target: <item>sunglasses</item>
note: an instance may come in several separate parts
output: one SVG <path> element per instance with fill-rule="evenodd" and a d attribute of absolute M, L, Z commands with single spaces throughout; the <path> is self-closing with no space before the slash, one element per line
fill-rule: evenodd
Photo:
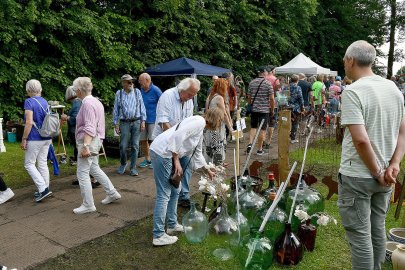
<path fill-rule="evenodd" d="M 127 84 L 132 85 L 134 83 L 132 81 L 128 81 Z"/>

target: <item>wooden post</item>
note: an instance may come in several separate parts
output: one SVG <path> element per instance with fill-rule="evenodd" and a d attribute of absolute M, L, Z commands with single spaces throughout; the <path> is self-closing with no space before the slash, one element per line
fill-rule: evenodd
<path fill-rule="evenodd" d="M 278 154 L 279 176 L 278 183 L 285 180 L 287 178 L 289 171 L 289 142 L 291 126 L 291 111 L 287 110 L 283 110 L 279 112 L 279 119 L 278 124 L 279 122 L 278 135 Z"/>
<path fill-rule="evenodd" d="M 241 123 L 241 119 L 240 115 L 241 109 L 238 109 L 236 115 L 236 121 L 239 123 L 240 129 L 239 131 L 237 127 L 237 129 L 232 136 L 234 136 L 236 140 L 236 171 L 238 176 L 240 176 L 241 175 L 240 170 L 240 138 L 243 138 L 243 131 Z M 238 126 L 237 124 L 236 126 Z"/>

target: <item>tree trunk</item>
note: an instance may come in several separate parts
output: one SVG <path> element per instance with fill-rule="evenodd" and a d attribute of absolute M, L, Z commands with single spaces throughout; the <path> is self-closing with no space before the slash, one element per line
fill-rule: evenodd
<path fill-rule="evenodd" d="M 389 23 L 390 27 L 389 44 L 388 60 L 387 69 L 387 78 L 390 79 L 393 74 L 394 51 L 395 47 L 395 35 L 397 19 L 397 5 L 396 0 L 389 0 L 391 11 L 390 21 Z"/>

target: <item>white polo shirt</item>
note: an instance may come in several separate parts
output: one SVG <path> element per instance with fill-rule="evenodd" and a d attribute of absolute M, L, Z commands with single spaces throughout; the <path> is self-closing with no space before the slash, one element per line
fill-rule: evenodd
<path fill-rule="evenodd" d="M 191 164 L 194 164 L 194 169 L 199 169 L 207 164 L 202 153 L 203 131 L 205 127 L 206 123 L 205 119 L 202 117 L 197 115 L 186 118 L 181 123 L 176 131 L 177 124 L 159 135 L 155 138 L 150 146 L 150 150 L 151 150 L 163 158 L 172 158 L 172 153 L 177 153 L 180 158 L 187 156 L 191 156 L 195 149 L 197 149 L 192 159 Z"/>
<path fill-rule="evenodd" d="M 159 125 L 159 123 L 169 123 L 172 127 L 184 119 L 193 115 L 193 100 L 188 100 L 182 104 L 180 98 L 178 88 L 174 87 L 165 91 L 161 96 L 158 102 L 156 110 L 156 118 L 155 127 L 152 135 L 152 139 L 154 139 L 163 132 L 162 128 Z"/>

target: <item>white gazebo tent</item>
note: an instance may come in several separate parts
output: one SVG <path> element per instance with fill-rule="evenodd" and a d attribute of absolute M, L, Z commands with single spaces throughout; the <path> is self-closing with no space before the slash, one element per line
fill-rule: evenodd
<path fill-rule="evenodd" d="M 310 58 L 306 57 L 303 53 L 299 53 L 298 55 L 291 60 L 286 64 L 282 66 L 276 68 L 276 73 L 279 74 L 284 74 L 303 73 L 306 75 L 324 74 L 328 74 L 328 76 L 331 72 L 330 69 L 322 67 L 316 63 L 311 60 Z"/>

